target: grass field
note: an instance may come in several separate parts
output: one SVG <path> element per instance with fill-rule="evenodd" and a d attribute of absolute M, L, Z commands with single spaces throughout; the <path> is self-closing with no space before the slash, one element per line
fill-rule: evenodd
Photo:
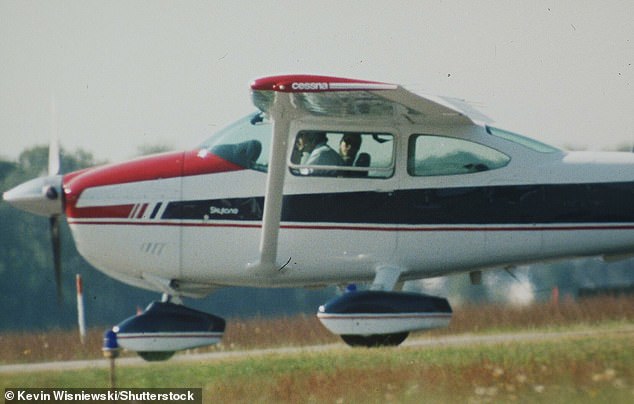
<path fill-rule="evenodd" d="M 634 299 L 617 299 L 593 299 L 577 303 L 569 302 L 556 306 L 545 304 L 524 308 L 503 308 L 490 306 L 456 309 L 452 327 L 442 333 L 435 332 L 433 339 L 452 334 L 485 334 L 501 332 L 532 332 L 555 333 L 573 329 L 582 332 L 564 337 L 556 336 L 545 340 L 483 344 L 468 344 L 442 347 L 408 346 L 380 349 L 353 349 L 340 345 L 318 352 L 257 354 L 185 364 L 173 362 L 120 367 L 117 376 L 120 387 L 202 387 L 205 402 L 480 402 L 595 402 L 634 403 Z M 336 341 L 308 316 L 295 319 L 236 321 L 228 331 L 224 346 L 213 349 L 224 350 L 271 346 L 292 346 Z M 108 372 L 104 368 L 78 371 L 2 374 L 0 387 L 108 387 Z M 25 362 L 25 357 L 50 360 L 57 356 L 86 357 L 101 355 L 98 347 L 77 349 L 76 343 L 67 342 L 66 351 L 79 351 L 75 354 L 51 348 L 55 338 L 78 338 L 60 333 L 51 336 L 33 335 L 30 344 L 47 344 L 48 348 L 31 350 L 28 354 L 17 354 L 18 362 Z M 16 335 L 2 335 L 2 363 L 16 362 L 5 356 L 9 345 L 23 350 L 27 341 L 16 343 Z M 39 351 L 55 351 L 53 358 Z"/>
<path fill-rule="evenodd" d="M 598 324 L 613 321 L 627 321 L 634 322 L 634 297 L 624 297 L 618 298 L 602 297 L 577 301 L 566 300 L 557 305 L 542 303 L 524 307 L 518 307 L 488 304 L 454 308 L 453 320 L 448 328 L 432 331 L 429 335 L 451 335 L 465 333 L 474 333 L 566 327 L 575 324 Z M 198 351 L 235 350 L 289 346 L 301 346 L 339 342 L 339 338 L 331 334 L 322 326 L 314 315 L 298 315 L 300 316 L 268 319 L 229 319 L 223 341 L 220 345 Z M 77 330 L 55 330 L 43 332 L 0 333 L 0 364 L 19 363 L 100 358 L 105 326 L 89 330 L 86 345 L 80 345 Z"/>

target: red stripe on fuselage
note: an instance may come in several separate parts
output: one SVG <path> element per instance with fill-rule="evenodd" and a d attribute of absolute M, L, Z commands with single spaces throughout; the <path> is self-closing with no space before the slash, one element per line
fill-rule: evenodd
<path fill-rule="evenodd" d="M 127 205 L 103 206 L 98 207 L 76 208 L 72 208 L 73 216 L 69 216 L 69 218 L 87 218 L 98 219 L 128 219 L 135 205 L 131 204 Z"/>
<path fill-rule="evenodd" d="M 122 206 L 90 208 L 77 208 L 76 204 L 82 192 L 87 189 L 95 187 L 163 179 L 242 170 L 242 167 L 230 162 L 210 153 L 201 153 L 197 150 L 185 152 L 173 152 L 157 155 L 144 157 L 126 162 L 107 165 L 83 170 L 65 175 L 63 185 L 65 194 L 66 212 L 68 217 L 120 217 Z M 97 211 L 107 210 L 106 216 L 97 216 Z M 134 205 L 129 205 L 130 210 Z M 128 211 L 125 217 L 131 213 Z"/>
<path fill-rule="evenodd" d="M 144 214 L 146 209 L 148 205 L 146 202 L 145 204 L 143 204 L 136 215 L 136 218 L 142 218 L 143 214 Z"/>

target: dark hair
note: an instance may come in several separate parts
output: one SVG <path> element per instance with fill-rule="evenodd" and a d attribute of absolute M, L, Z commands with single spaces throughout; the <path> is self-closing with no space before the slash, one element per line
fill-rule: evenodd
<path fill-rule="evenodd" d="M 321 131 L 304 131 L 300 133 L 300 136 L 305 137 L 314 143 L 318 143 L 327 141 L 327 137 L 325 132 Z"/>
<path fill-rule="evenodd" d="M 358 149 L 360 148 L 362 139 L 360 134 L 355 133 L 353 134 L 344 134 L 340 142 L 344 142 Z"/>

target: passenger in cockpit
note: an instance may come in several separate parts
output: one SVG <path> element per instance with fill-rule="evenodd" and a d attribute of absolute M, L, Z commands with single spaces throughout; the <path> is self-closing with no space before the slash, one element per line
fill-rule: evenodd
<path fill-rule="evenodd" d="M 358 153 L 361 147 L 362 139 L 361 135 L 357 133 L 347 133 L 349 134 L 344 134 L 340 142 L 339 149 L 339 153 L 343 161 L 345 166 L 364 167 L 370 167 L 370 155 L 367 153 Z M 366 171 L 342 171 L 342 175 L 346 177 L 366 177 L 369 173 Z"/>
<path fill-rule="evenodd" d="M 339 149 L 339 153 L 343 161 L 343 165 L 348 166 L 353 166 L 358 152 L 361 146 L 362 139 L 360 134 L 344 134 L 340 142 Z"/>

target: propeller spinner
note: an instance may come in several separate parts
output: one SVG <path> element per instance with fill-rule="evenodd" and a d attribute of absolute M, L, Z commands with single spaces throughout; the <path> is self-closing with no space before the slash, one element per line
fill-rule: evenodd
<path fill-rule="evenodd" d="M 53 175 L 33 179 L 19 185 L 3 193 L 3 199 L 8 203 L 21 210 L 38 215 L 52 217 L 50 216 L 59 215 L 63 213 L 62 175 Z"/>

